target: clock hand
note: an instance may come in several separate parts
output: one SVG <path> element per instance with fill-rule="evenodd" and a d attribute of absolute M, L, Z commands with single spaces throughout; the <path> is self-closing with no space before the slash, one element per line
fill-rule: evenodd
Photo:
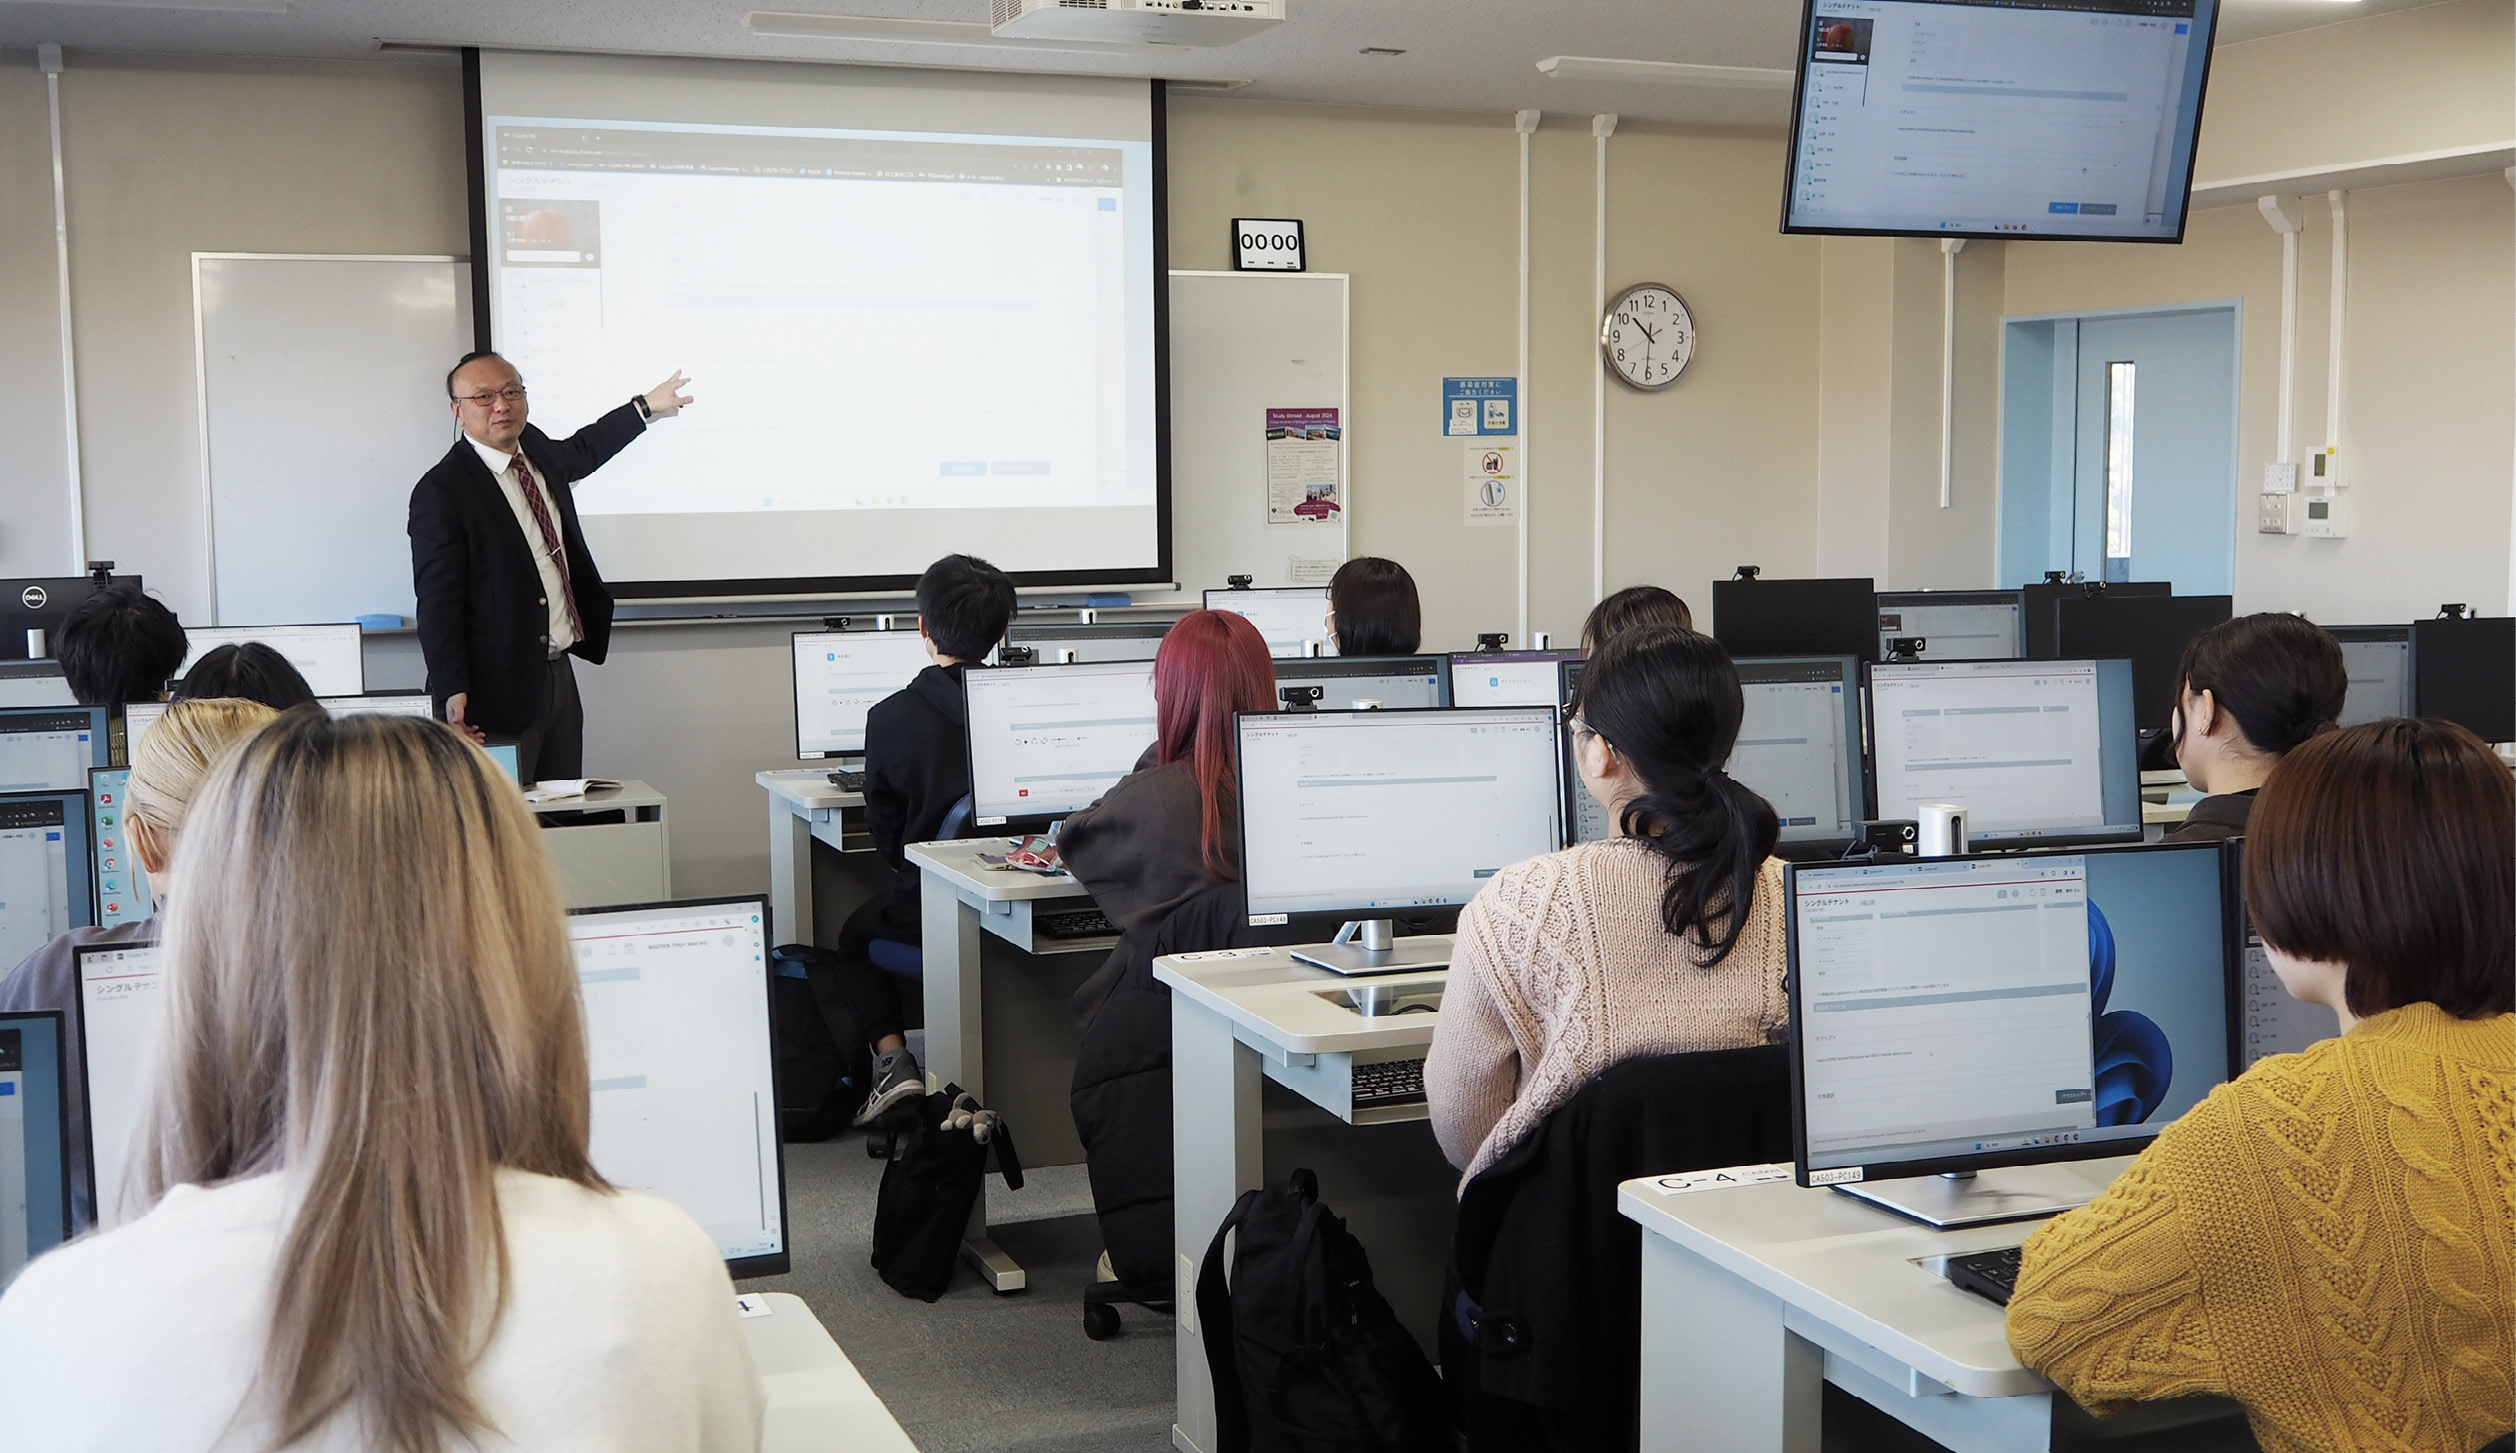
<path fill-rule="evenodd" d="M 1635 325 L 1643 334 L 1646 340 L 1656 344 L 1656 335 L 1650 327 L 1640 319 L 1635 318 Z"/>

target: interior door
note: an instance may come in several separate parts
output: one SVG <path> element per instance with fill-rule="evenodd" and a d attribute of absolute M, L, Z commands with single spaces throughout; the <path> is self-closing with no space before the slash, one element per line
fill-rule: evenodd
<path fill-rule="evenodd" d="M 2201 310 L 2084 317 L 2077 322 L 2069 568 L 2089 579 L 2169 581 L 2179 595 L 2231 593 L 2238 493 L 2236 446 L 2236 319 L 2232 307 Z"/>

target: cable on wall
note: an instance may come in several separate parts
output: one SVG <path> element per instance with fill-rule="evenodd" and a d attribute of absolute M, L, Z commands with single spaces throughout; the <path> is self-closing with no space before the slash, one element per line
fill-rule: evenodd
<path fill-rule="evenodd" d="M 2347 284 L 2347 228 L 2345 192 L 2335 189 L 2326 193 L 2332 227 L 2331 257 L 2330 332 L 2328 355 L 2325 443 L 2336 450 L 2340 443 L 2343 385 L 2343 350 Z"/>
<path fill-rule="evenodd" d="M 1605 510 L 1606 500 L 1605 413 L 1607 378 L 1605 359 L 1594 354 L 1593 443 L 1593 498 L 1592 603 L 1604 598 Z M 1594 303 L 1590 316 L 1593 327 L 1604 316 L 1607 300 L 1607 146 L 1619 120 L 1613 113 L 1593 116 L 1592 130 L 1595 146 L 1595 201 Z"/>
<path fill-rule="evenodd" d="M 84 526 L 82 465 L 80 455 L 66 206 L 66 186 L 59 84 L 62 67 L 62 48 L 56 43 L 37 47 L 38 65 L 46 79 L 57 269 L 58 319 L 70 552 L 65 574 L 83 573 L 88 556 Z"/>
<path fill-rule="evenodd" d="M 2258 209 L 2283 242 L 2278 424 L 2278 463 L 2296 462 L 2294 443 L 2294 403 L 2297 290 L 2297 240 L 2303 224 L 2303 214 L 2297 198 L 2267 195 L 2258 199 Z"/>
<path fill-rule="evenodd" d="M 1939 509 L 1949 509 L 1952 504 L 1954 389 L 1954 353 L 1956 322 L 1956 256 L 1966 246 L 1963 239 L 1941 239 L 1943 296 L 1940 434 Z"/>
<path fill-rule="evenodd" d="M 1517 367 L 1520 494 L 1518 504 L 1517 557 L 1518 583 L 1518 609 L 1513 642 L 1525 650 L 1532 641 L 1531 628 L 1530 535 L 1532 515 L 1531 492 L 1531 431 L 1529 420 L 1532 389 L 1530 374 L 1531 264 L 1530 235 L 1531 209 L 1531 140 L 1541 120 L 1541 111 L 1523 110 L 1515 113 L 1519 171 L 1519 209 L 1518 346 Z"/>

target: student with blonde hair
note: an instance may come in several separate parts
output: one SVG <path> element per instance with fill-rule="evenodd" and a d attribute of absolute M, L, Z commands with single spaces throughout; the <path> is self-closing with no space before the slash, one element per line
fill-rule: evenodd
<path fill-rule="evenodd" d="M 174 852 L 197 789 L 226 751 L 277 716 L 271 708 L 241 699 L 206 699 L 175 703 L 130 747 L 131 767 L 121 807 L 124 849 L 147 873 L 155 910 L 162 910 L 175 875 Z M 153 941 L 160 924 L 154 910 L 146 920 L 114 926 L 76 928 L 47 942 L 0 982 L 0 1013 L 59 1009 L 64 1015 L 64 1057 L 72 1084 L 84 1075 L 76 953 L 79 948 Z M 72 1229 L 83 1232 L 96 1221 L 87 1157 L 71 1156 Z M 73 1143 L 85 1138 L 85 1097 L 72 1094 L 64 1106 Z"/>
<path fill-rule="evenodd" d="M 485 755 L 439 723 L 300 708 L 257 735 L 212 772 L 187 825 L 182 883 L 164 922 L 164 1019 L 133 1150 L 128 1222 L 37 1258 L 0 1299 L 0 1396 L 15 1445 L 62 1449 L 451 1449 L 752 1450 L 764 1400 L 715 1244 L 676 1206 L 609 1186 L 589 1160 L 590 1084 L 577 984 L 552 867 L 524 802 Z"/>

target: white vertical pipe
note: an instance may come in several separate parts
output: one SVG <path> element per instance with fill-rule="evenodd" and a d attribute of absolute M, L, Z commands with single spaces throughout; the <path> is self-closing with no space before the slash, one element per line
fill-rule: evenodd
<path fill-rule="evenodd" d="M 1956 257 L 1965 245 L 1964 240 L 1951 238 L 1940 241 L 1943 264 L 1943 308 L 1940 437 L 1939 508 L 1948 509 L 1952 503 L 1954 389 L 1954 349 L 1956 326 Z"/>
<path fill-rule="evenodd" d="M 2325 442 L 2336 449 L 2340 442 L 2344 329 L 2347 275 L 2347 237 L 2345 192 L 2337 189 L 2328 191 L 2327 198 L 2332 227 L 2330 314 Z"/>
<path fill-rule="evenodd" d="M 55 229 L 61 381 L 68 510 L 70 557 L 65 574 L 84 574 L 87 556 L 84 522 L 82 469 L 80 455 L 66 209 L 66 188 L 59 83 L 62 66 L 61 46 L 55 45 L 38 46 L 38 64 L 46 78 Z"/>
<path fill-rule="evenodd" d="M 1532 137 L 1542 119 L 1539 110 L 1517 111 L 1514 120 L 1518 143 L 1519 181 L 1519 266 L 1517 387 L 1518 391 L 1519 483 L 1517 546 L 1518 606 L 1514 643 L 1525 649 L 1530 640 L 1531 582 L 1530 578 L 1531 482 L 1531 433 L 1529 415 L 1533 385 L 1530 377 L 1531 253 L 1530 245 Z"/>
<path fill-rule="evenodd" d="M 2297 295 L 2297 237 L 2302 228 L 2302 212 L 2295 198 L 2267 195 L 2258 199 L 2258 207 L 2266 220 L 2282 237 L 2281 339 L 2278 414 L 2278 462 L 2296 462 L 2294 432 L 2295 347 Z"/>
<path fill-rule="evenodd" d="M 1593 464 L 1593 538 L 1592 563 L 1593 603 L 1604 598 L 1605 508 L 1606 503 L 1605 414 L 1607 379 L 1604 359 L 1594 353 Z M 1613 113 L 1594 116 L 1592 129 L 1595 145 L 1595 191 L 1596 195 L 1593 320 L 1603 319 L 1607 301 L 1607 145 L 1619 119 Z"/>

